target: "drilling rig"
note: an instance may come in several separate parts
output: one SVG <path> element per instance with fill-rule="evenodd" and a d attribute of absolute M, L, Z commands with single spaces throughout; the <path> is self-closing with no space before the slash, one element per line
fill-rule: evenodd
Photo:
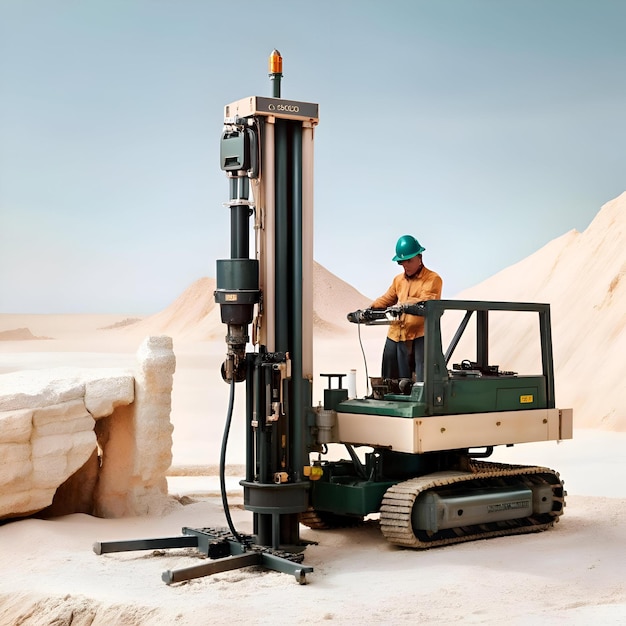
<path fill-rule="evenodd" d="M 160 548 L 195 547 L 211 558 L 206 563 L 162 574 L 167 584 L 252 564 L 292 574 L 301 585 L 313 568 L 303 564 L 305 543 L 300 538 L 300 525 L 321 529 L 357 524 L 369 515 L 379 515 L 381 532 L 390 543 L 403 547 L 424 548 L 498 536 L 539 531 L 551 527 L 563 512 L 565 493 L 559 474 L 545 467 L 507 465 L 485 461 L 496 446 L 538 441 L 558 441 L 572 437 L 572 410 L 556 408 L 549 304 L 444 300 L 399 304 L 383 311 L 367 309 L 348 313 L 348 321 L 365 326 L 393 323 L 405 314 L 424 317 L 424 381 L 372 379 L 364 398 L 349 397 L 342 385 L 343 374 L 320 374 L 329 380 L 322 405 L 313 408 L 313 133 L 319 119 L 317 104 L 281 98 L 282 56 L 274 49 L 268 62 L 273 95 L 248 97 L 226 105 L 220 145 L 220 165 L 229 182 L 230 258 L 217 260 L 215 297 L 226 329 L 227 352 L 220 374 L 231 390 L 220 461 L 220 481 L 228 529 L 184 528 L 180 537 L 95 544 L 96 553 Z M 521 375 L 490 363 L 490 330 L 493 317 L 503 313 L 531 315 L 537 328 L 540 373 Z M 253 513 L 253 535 L 240 535 L 230 517 L 224 482 L 226 446 L 231 423 L 236 385 L 245 382 L 246 474 L 242 482 L 245 509 Z M 442 320 L 457 314 L 459 321 L 445 350 Z M 347 459 L 328 460 L 333 443 L 346 451 Z M 455 364 L 450 361 L 460 346 L 472 353 Z"/>
<path fill-rule="evenodd" d="M 220 479 L 224 509 L 229 529 L 182 528 L 183 536 L 165 538 L 95 543 L 96 553 L 163 548 L 195 547 L 213 560 L 200 565 L 164 572 L 162 578 L 168 584 L 249 565 L 257 565 L 291 574 L 303 585 L 313 568 L 302 564 L 304 544 L 299 537 L 299 516 L 309 507 L 310 469 L 307 452 L 311 447 L 312 362 L 313 202 L 313 151 L 314 129 L 318 122 L 318 104 L 281 99 L 282 57 L 276 49 L 269 57 L 269 75 L 272 87 L 272 97 L 251 96 L 226 105 L 220 145 L 220 165 L 229 182 L 230 236 L 230 258 L 217 260 L 215 301 L 220 305 L 221 318 L 227 328 L 227 356 L 221 368 L 222 379 L 230 385 L 230 397 L 220 461 Z M 242 482 L 245 508 L 253 512 L 254 536 L 240 535 L 232 523 L 226 498 L 224 473 L 226 446 L 233 410 L 236 384 L 246 382 L 246 476 Z M 251 256 L 251 231 L 254 235 L 254 252 Z"/>

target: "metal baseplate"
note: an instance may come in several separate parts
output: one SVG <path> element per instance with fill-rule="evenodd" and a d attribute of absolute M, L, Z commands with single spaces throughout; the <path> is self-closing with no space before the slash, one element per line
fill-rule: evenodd
<path fill-rule="evenodd" d="M 301 565 L 305 555 L 301 552 L 291 552 L 255 544 L 253 536 L 240 535 L 242 541 L 238 541 L 228 530 L 217 528 L 195 528 L 182 527 L 183 536 L 148 539 L 143 539 L 94 543 L 93 547 L 95 554 L 142 550 L 154 550 L 171 548 L 194 547 L 209 557 L 210 561 L 187 567 L 163 572 L 162 579 L 168 585 L 218 573 L 251 566 L 259 566 L 272 570 L 293 575 L 298 583 L 302 585 L 307 583 L 306 574 L 313 572 L 313 567 Z"/>

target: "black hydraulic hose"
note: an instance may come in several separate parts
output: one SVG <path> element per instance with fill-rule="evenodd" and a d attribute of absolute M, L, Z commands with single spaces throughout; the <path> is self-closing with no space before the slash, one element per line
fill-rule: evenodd
<path fill-rule="evenodd" d="M 358 337 L 361 350 L 363 356 L 366 382 L 365 380 L 366 395 L 367 397 L 369 390 L 369 381 L 367 361 L 362 341 L 360 327 L 361 326 L 360 321 L 357 321 Z"/>
<path fill-rule="evenodd" d="M 226 454 L 227 445 L 234 407 L 235 385 L 235 377 L 233 376 L 230 382 L 230 386 L 229 403 L 227 412 L 227 416 L 222 441 L 220 457 L 220 488 L 223 507 L 228 526 L 232 534 L 239 543 L 244 543 L 241 537 L 237 532 L 235 528 L 230 514 L 226 490 L 225 476 Z"/>

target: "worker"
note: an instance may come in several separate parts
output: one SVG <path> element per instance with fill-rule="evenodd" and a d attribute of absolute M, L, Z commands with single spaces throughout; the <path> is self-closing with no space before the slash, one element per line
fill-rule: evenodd
<path fill-rule="evenodd" d="M 392 260 L 402 266 L 404 271 L 396 276 L 388 290 L 369 306 L 373 309 L 385 309 L 392 306 L 441 298 L 442 286 L 442 279 L 437 273 L 425 267 L 422 261 L 422 254 L 425 250 L 414 236 L 404 235 L 398 239 L 395 250 L 395 255 Z M 382 377 L 386 379 L 412 379 L 423 382 L 424 358 L 424 317 L 404 313 L 390 324 L 382 359 Z"/>

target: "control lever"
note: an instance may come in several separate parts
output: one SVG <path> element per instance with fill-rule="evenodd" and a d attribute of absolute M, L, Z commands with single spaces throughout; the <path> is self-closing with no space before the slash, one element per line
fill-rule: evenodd
<path fill-rule="evenodd" d="M 386 309 L 366 309 L 354 311 L 347 314 L 347 319 L 352 323 L 371 325 L 389 324 L 397 320 L 402 314 L 406 313 L 412 315 L 424 315 L 424 302 L 413 303 L 397 304 Z"/>

